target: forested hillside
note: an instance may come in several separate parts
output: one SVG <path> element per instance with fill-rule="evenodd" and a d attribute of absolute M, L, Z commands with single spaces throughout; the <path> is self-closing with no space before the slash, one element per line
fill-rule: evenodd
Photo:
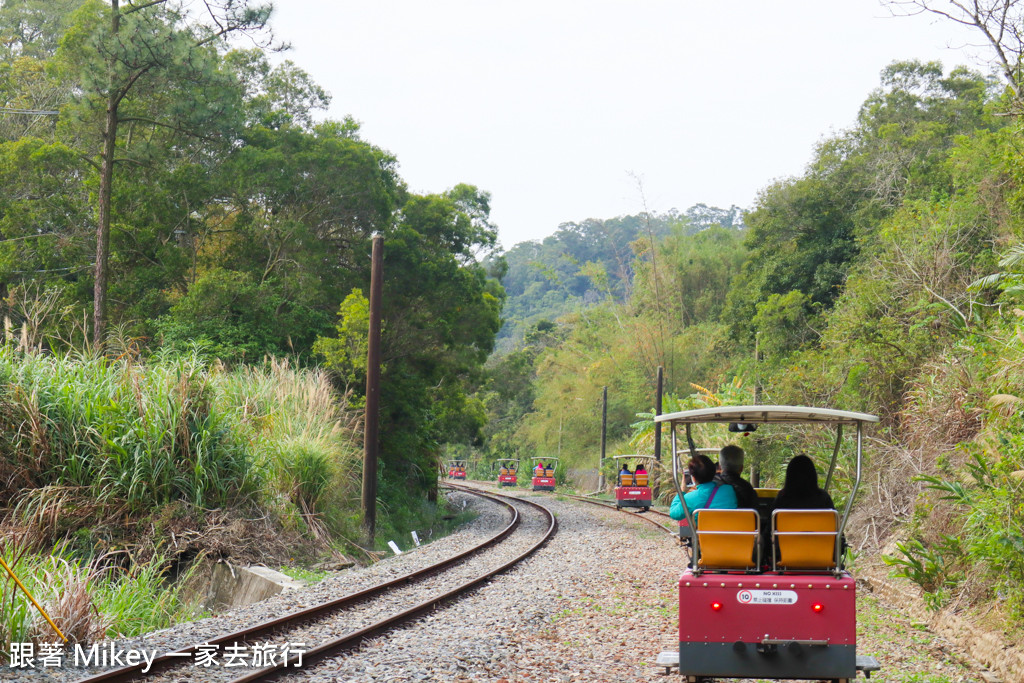
<path fill-rule="evenodd" d="M 1022 527 L 1024 520 L 1024 436 L 1020 424 L 1024 387 L 1022 195 L 1020 100 L 992 78 L 959 66 L 947 72 L 937 63 L 906 61 L 889 66 L 858 112 L 855 126 L 820 141 L 803 175 L 777 181 L 763 188 L 739 231 L 715 227 L 695 233 L 679 221 L 631 243 L 632 253 L 614 281 L 600 267 L 590 267 L 590 287 L 601 294 L 556 320 L 533 324 L 514 351 L 492 359 L 488 385 L 480 397 L 491 413 L 485 456 L 559 456 L 572 468 L 594 468 L 599 448 L 602 388 L 608 387 L 610 453 L 651 452 L 651 412 L 657 368 L 664 368 L 667 412 L 687 407 L 752 401 L 755 385 L 762 387 L 761 402 L 826 406 L 877 413 L 883 418 L 868 447 L 873 459 L 858 513 L 861 531 L 853 540 L 857 551 L 878 552 L 889 542 L 890 561 L 929 591 L 934 606 L 951 603 L 996 610 L 1006 628 L 1015 628 L 1024 614 L 1024 601 L 1016 588 L 1024 578 Z M 779 464 L 799 450 L 821 456 L 817 441 L 746 440 L 749 457 L 771 482 Z M 851 473 L 842 465 L 840 489 Z M 994 606 L 985 596 L 1003 596 Z"/>
<path fill-rule="evenodd" d="M 510 351 L 522 342 L 529 327 L 543 320 L 550 320 L 607 299 L 622 300 L 628 294 L 633 274 L 634 243 L 638 240 L 658 240 L 676 231 L 692 234 L 714 226 L 742 229 L 742 210 L 735 206 L 725 209 L 698 204 L 681 213 L 673 210 L 661 215 L 644 214 L 607 219 L 592 219 L 561 224 L 553 235 L 542 240 L 517 244 L 502 254 L 504 274 L 502 280 L 507 298 L 502 314 L 504 323 L 499 334 L 498 352 Z"/>

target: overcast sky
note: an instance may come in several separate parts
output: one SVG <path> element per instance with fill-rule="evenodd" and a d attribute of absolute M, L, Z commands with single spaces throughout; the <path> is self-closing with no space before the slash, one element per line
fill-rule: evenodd
<path fill-rule="evenodd" d="M 962 63 L 977 69 L 985 51 L 963 47 L 977 39 L 963 28 L 930 16 L 892 18 L 878 0 L 735 0 L 723 2 L 686 0 L 276 0 L 275 33 L 294 47 L 286 55 L 333 95 L 329 117 L 352 116 L 362 124 L 362 138 L 393 153 L 412 192 L 437 193 L 465 181 L 492 193 L 492 215 L 504 248 L 552 234 L 562 222 L 686 208 L 701 202 L 718 207 L 752 207 L 758 191 L 777 178 L 801 174 L 818 140 L 850 126 L 886 64 L 899 59 L 941 60 L 947 69 Z"/>

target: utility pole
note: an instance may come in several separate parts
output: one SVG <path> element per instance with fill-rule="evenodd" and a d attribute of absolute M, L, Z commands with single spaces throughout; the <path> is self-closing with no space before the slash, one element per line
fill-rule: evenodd
<path fill-rule="evenodd" d="M 382 236 L 374 235 L 372 243 L 367 369 L 364 427 L 364 459 L 362 489 L 362 506 L 364 514 L 364 527 L 368 546 L 373 549 L 375 537 L 376 513 L 379 415 L 380 362 L 381 312 L 382 286 Z"/>
<path fill-rule="evenodd" d="M 759 331 L 755 335 L 754 358 L 754 394 L 753 401 L 754 405 L 760 404 L 761 396 L 760 374 L 758 366 L 759 358 Z M 760 487 L 760 473 L 759 462 L 755 459 L 751 466 L 751 484 L 755 487 Z M 759 437 L 754 436 L 755 454 L 760 458 L 760 449 L 761 441 Z"/>
<path fill-rule="evenodd" d="M 606 442 L 607 420 L 607 404 L 608 400 L 607 395 L 607 386 L 603 387 L 602 412 L 602 420 L 600 450 L 600 456 L 598 472 L 599 476 L 597 490 L 604 491 L 605 481 L 603 471 L 603 463 L 606 457 Z"/>
<path fill-rule="evenodd" d="M 663 403 L 663 367 L 659 366 L 657 371 L 655 411 L 655 416 L 661 415 Z M 654 450 L 655 466 L 657 472 L 660 472 L 661 462 L 661 422 L 655 422 Z M 653 478 L 652 496 L 654 501 L 658 499 L 660 492 L 659 478 L 656 474 Z"/>

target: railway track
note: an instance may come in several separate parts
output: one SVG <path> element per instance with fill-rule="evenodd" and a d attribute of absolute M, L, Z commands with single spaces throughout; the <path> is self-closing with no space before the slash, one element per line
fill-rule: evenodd
<path fill-rule="evenodd" d="M 555 491 L 555 495 L 608 508 L 641 520 L 656 527 L 674 537 L 678 536 L 678 523 L 666 513 L 651 509 L 643 513 L 637 513 L 624 509 L 619 508 L 612 502 L 585 496 L 563 493 Z M 491 488 L 497 487 L 492 481 L 478 480 L 471 480 L 467 483 L 475 485 L 482 485 Z"/>
<path fill-rule="evenodd" d="M 671 536 L 675 537 L 678 533 L 676 523 L 668 514 L 652 509 L 642 513 L 637 513 L 622 509 L 617 508 L 615 504 L 609 501 L 605 501 L 584 496 L 565 494 L 558 494 L 568 498 L 611 509 L 641 520 L 658 528 Z M 664 526 L 669 523 L 671 527 Z"/>
<path fill-rule="evenodd" d="M 310 664 L 352 650 L 367 640 L 381 635 L 462 596 L 529 557 L 548 542 L 557 531 L 557 521 L 549 509 L 535 502 L 494 493 L 486 493 L 459 485 L 447 484 L 449 488 L 487 499 L 505 507 L 512 519 L 505 528 L 470 549 L 418 570 L 368 588 L 219 637 L 155 657 L 149 665 L 143 662 L 79 679 L 76 683 L 122 682 L 148 679 L 221 681 L 235 683 L 270 680 L 307 671 Z M 225 655 L 258 645 L 279 655 L 263 659 L 262 666 L 229 669 L 224 666 L 196 667 L 205 653 L 213 651 Z M 517 545 L 511 558 L 502 552 L 503 541 Z M 524 506 L 535 519 L 524 525 L 524 517 L 517 505 Z M 489 563 L 482 572 L 474 565 Z"/>

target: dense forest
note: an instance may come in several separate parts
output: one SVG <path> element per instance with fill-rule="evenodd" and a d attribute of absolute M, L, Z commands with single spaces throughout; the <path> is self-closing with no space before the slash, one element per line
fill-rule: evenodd
<path fill-rule="evenodd" d="M 358 552 L 361 423 L 371 236 L 385 238 L 380 496 L 384 533 L 431 521 L 438 465 L 449 454 L 468 455 L 482 477 L 496 457 L 558 456 L 574 471 L 597 467 L 602 389 L 608 387 L 609 454 L 651 448 L 655 377 L 664 369 L 666 411 L 721 402 L 765 402 L 828 406 L 879 414 L 855 550 L 887 548 L 890 563 L 925 588 L 933 605 L 985 610 L 998 626 L 1016 630 L 1024 617 L 1024 429 L 1024 296 L 1022 98 L 1013 45 L 992 45 L 1001 77 L 919 61 L 892 62 L 858 111 L 855 126 L 820 140 L 802 175 L 769 183 L 746 212 L 698 205 L 685 211 L 587 219 L 558 226 L 552 237 L 499 251 L 487 192 L 467 183 L 422 196 L 408 191 L 394 155 L 364 139 L 356 121 L 324 118 L 330 96 L 295 63 L 275 59 L 269 7 L 247 0 L 195 3 L 76 0 L 1 0 L 0 10 L 0 313 L 4 326 L 0 369 L 0 526 L 17 542 L 0 553 L 29 574 L 52 577 L 49 552 L 74 565 L 127 551 L 136 568 L 209 553 L 246 553 L 226 539 L 268 539 L 266 553 L 303 543 L 317 551 Z M 29 634 L 31 614 L 0 598 L 0 642 Z M 794 444 L 750 444 L 748 450 L 767 476 Z M 142 619 L 133 613 L 111 629 L 158 627 L 174 614 Z M 191 541 L 172 552 L 157 541 L 165 530 L 187 530 Z"/>
<path fill-rule="evenodd" d="M 502 281 L 507 297 L 502 314 L 504 323 L 498 337 L 498 351 L 502 353 L 522 345 L 527 330 L 540 321 L 549 320 L 609 298 L 621 300 L 629 293 L 633 275 L 634 242 L 641 239 L 657 242 L 677 230 L 692 234 L 713 226 L 737 229 L 743 228 L 741 208 L 733 206 L 726 210 L 699 204 L 681 213 L 673 209 L 662 215 L 647 214 L 603 219 L 589 219 L 560 225 L 553 235 L 540 241 L 519 243 L 490 261 L 502 260 L 504 271 Z"/>

